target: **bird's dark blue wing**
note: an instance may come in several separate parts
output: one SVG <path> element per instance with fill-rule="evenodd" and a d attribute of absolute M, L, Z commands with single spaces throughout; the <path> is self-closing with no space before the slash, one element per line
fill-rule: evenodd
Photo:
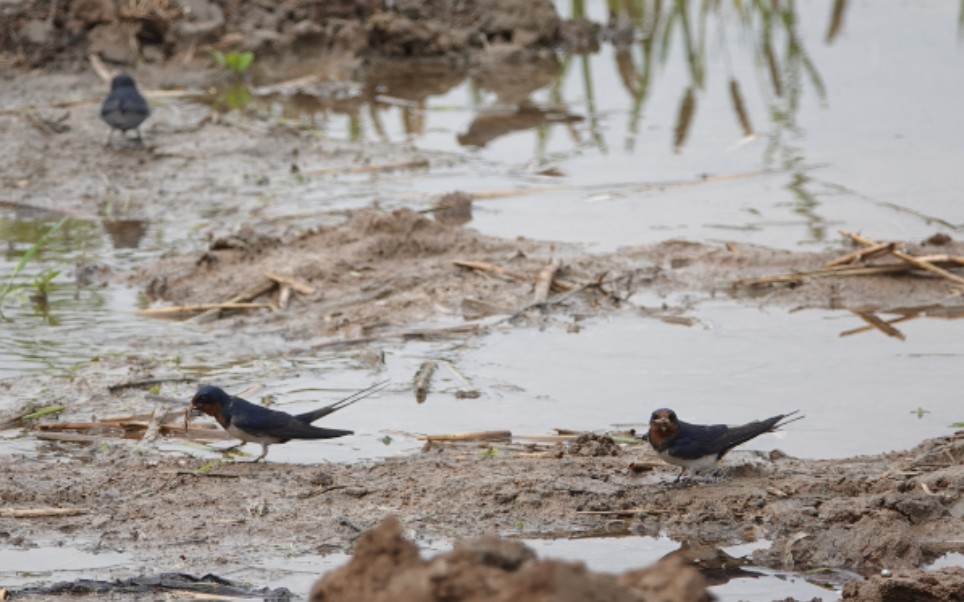
<path fill-rule="evenodd" d="M 291 416 L 285 413 L 277 411 L 234 397 L 225 412 L 230 416 L 230 424 L 253 435 L 264 436 L 275 436 L 280 431 L 286 429 L 293 420 Z"/>
<path fill-rule="evenodd" d="M 697 460 L 712 454 L 717 454 L 721 451 L 720 442 L 725 439 L 728 428 L 724 425 L 694 425 L 680 421 L 677 435 L 667 450 L 674 457 L 686 460 Z"/>
<path fill-rule="evenodd" d="M 353 434 L 352 431 L 316 427 L 298 420 L 294 416 L 245 401 L 235 397 L 230 406 L 230 424 L 254 436 L 275 438 L 282 442 L 292 439 L 318 439 L 333 438 Z"/>

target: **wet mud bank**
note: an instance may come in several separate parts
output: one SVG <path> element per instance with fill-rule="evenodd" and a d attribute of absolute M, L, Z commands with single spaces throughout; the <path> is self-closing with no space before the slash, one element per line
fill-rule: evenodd
<path fill-rule="evenodd" d="M 485 454 L 479 445 L 434 446 L 420 455 L 347 465 L 294 466 L 277 464 L 225 463 L 201 474 L 202 461 L 189 458 L 162 458 L 131 447 L 95 448 L 50 462 L 37 458 L 7 458 L 0 462 L 0 497 L 8 507 L 66 507 L 78 509 L 79 515 L 27 520 L 4 519 L 3 538 L 7 546 L 23 548 L 60 540 L 93 541 L 97 549 L 120 551 L 175 571 L 209 572 L 280 552 L 295 541 L 298 554 L 358 550 L 370 554 L 373 536 L 397 541 L 397 529 L 359 540 L 359 534 L 391 515 L 398 518 L 415 541 L 472 538 L 490 533 L 530 538 L 609 534 L 667 535 L 677 541 L 725 544 L 765 539 L 772 545 L 753 554 L 753 564 L 797 573 L 828 566 L 864 575 L 921 567 L 946 552 L 961 551 L 964 432 L 931 441 L 905 452 L 837 461 L 805 461 L 778 454 L 741 460 L 736 453 L 721 478 L 672 484 L 675 471 L 664 469 L 646 446 L 616 446 L 607 438 L 594 436 L 538 453 Z M 330 576 L 328 590 L 354 572 L 366 572 L 356 566 Z M 962 575 L 949 570 L 939 578 L 959 588 Z M 372 587 L 360 581 L 350 587 Z"/>
<path fill-rule="evenodd" d="M 132 5 L 104 0 L 76 0 L 65 3 L 7 3 L 1 11 L 0 48 L 10 55 L 7 60 L 22 66 L 66 64 L 94 55 L 109 63 L 131 66 L 140 63 L 160 63 L 175 58 L 186 63 L 206 49 L 252 51 L 259 55 L 312 60 L 325 53 L 368 58 L 438 57 L 464 61 L 493 45 L 503 45 L 528 54 L 561 46 L 580 51 L 596 47 L 599 27 L 584 21 L 563 22 L 549 0 L 476 0 L 454 3 L 437 0 L 405 0 L 387 4 L 379 0 L 342 0 L 326 2 L 231 2 L 220 0 L 192 0 L 188 2 L 151 1 Z"/>

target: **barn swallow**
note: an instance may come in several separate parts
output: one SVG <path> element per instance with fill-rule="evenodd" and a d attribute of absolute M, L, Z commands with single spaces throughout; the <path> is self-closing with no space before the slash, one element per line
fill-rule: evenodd
<path fill-rule="evenodd" d="M 104 101 L 101 108 L 101 118 L 112 127 L 108 140 L 108 144 L 115 129 L 120 130 L 123 136 L 126 131 L 134 129 L 137 134 L 137 139 L 142 140 L 139 127 L 150 114 L 150 109 L 145 99 L 140 94 L 132 77 L 126 74 L 120 74 L 113 78 L 110 93 Z"/>
<path fill-rule="evenodd" d="M 231 435 L 242 441 L 237 447 L 246 443 L 259 443 L 262 447 L 262 454 L 253 462 L 257 462 L 266 457 L 269 445 L 286 442 L 293 439 L 322 439 L 335 438 L 353 434 L 350 430 L 331 429 L 312 426 L 312 422 L 363 399 L 385 388 L 388 381 L 384 381 L 357 392 L 342 400 L 310 412 L 294 415 L 264 407 L 230 395 L 216 386 L 203 386 L 191 400 L 191 408 L 212 416 Z"/>
<path fill-rule="evenodd" d="M 804 418 L 800 416 L 784 421 L 784 419 L 797 414 L 799 410 L 758 421 L 754 421 L 740 426 L 714 425 L 697 425 L 680 421 L 673 410 L 662 408 L 653 412 L 648 433 L 645 437 L 665 462 L 683 467 L 676 480 L 677 482 L 688 467 L 697 469 L 713 466 L 730 450 L 764 433 L 775 431 L 789 423 Z"/>

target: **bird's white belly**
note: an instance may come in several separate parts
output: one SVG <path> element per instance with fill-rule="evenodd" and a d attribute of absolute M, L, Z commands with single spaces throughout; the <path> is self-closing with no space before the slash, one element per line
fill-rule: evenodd
<path fill-rule="evenodd" d="M 257 436 L 249 434 L 233 425 L 229 425 L 226 429 L 229 434 L 242 441 L 249 443 L 256 443 L 264 445 L 278 443 L 279 439 L 274 437 L 266 436 Z"/>
<path fill-rule="evenodd" d="M 715 453 L 695 460 L 683 459 L 671 456 L 667 451 L 659 452 L 661 458 L 668 463 L 686 468 L 698 469 L 714 467 L 717 463 L 717 458 Z"/>

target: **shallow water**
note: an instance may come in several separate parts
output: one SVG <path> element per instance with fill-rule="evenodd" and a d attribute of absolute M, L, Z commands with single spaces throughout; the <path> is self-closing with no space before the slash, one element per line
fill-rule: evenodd
<path fill-rule="evenodd" d="M 920 240 L 940 230 L 958 239 L 964 226 L 964 148 L 961 144 L 964 53 L 957 3 L 886 2 L 848 3 L 838 33 L 834 33 L 828 4 L 802 1 L 772 23 L 770 51 L 759 12 L 738 13 L 726 2 L 704 19 L 693 13 L 691 53 L 679 21 L 658 35 L 649 54 L 643 42 L 562 61 L 560 78 L 528 93 L 527 107 L 582 119 L 517 119 L 518 104 L 500 99 L 487 80 L 462 81 L 401 103 L 401 91 L 386 84 L 363 110 L 346 115 L 323 105 L 300 117 L 317 121 L 328 139 L 408 143 L 459 158 L 428 170 L 310 178 L 259 212 L 269 218 L 371 204 L 427 208 L 439 193 L 510 191 L 496 199 L 477 202 L 471 227 L 493 235 L 577 242 L 596 252 L 676 238 L 704 241 L 732 240 L 796 250 L 834 246 L 840 229 L 859 231 L 874 238 Z M 356 429 L 358 436 L 327 442 L 303 442 L 273 447 L 268 459 L 280 462 L 348 461 L 411 452 L 422 444 L 409 434 L 507 429 L 517 434 L 545 434 L 555 427 L 601 430 L 643 422 L 654 407 L 673 406 L 685 420 L 736 423 L 800 408 L 807 417 L 782 433 L 756 439 L 746 449 L 780 449 L 807 458 L 839 457 L 911 447 L 925 438 L 951 433 L 950 423 L 964 419 L 957 391 L 964 322 L 923 318 L 902 325 L 906 342 L 869 332 L 843 338 L 839 334 L 863 324 L 849 312 L 768 310 L 726 301 L 697 301 L 689 328 L 634 313 L 584 321 L 578 334 L 563 325 L 505 331 L 465 343 L 386 345 L 386 371 L 374 373 L 349 353 L 286 354 L 287 342 L 241 331 L 226 349 L 203 328 L 136 319 L 137 292 L 122 287 L 74 284 L 76 262 L 128 269 L 172 248 L 197 247 L 194 226 L 212 217 L 207 208 L 188 225 L 172 221 L 132 224 L 70 220 L 16 281 L 25 287 L 4 302 L 0 338 L 0 379 L 29 374 L 60 378 L 105 356 L 141 355 L 234 391 L 262 382 L 285 410 L 301 411 L 387 376 L 395 383 L 388 392 L 341 412 L 328 422 Z M 0 227 L 7 250 L 0 258 L 0 282 L 6 282 L 23 253 L 56 221 L 56 216 L 29 214 L 0 205 Z M 452 394 L 460 382 L 442 365 L 427 403 L 416 405 L 408 385 L 419 364 L 429 358 L 450 360 L 483 394 L 478 400 L 457 400 Z M 627 541 L 544 542 L 545 552 L 584 560 L 605 570 Z M 782 589 L 763 578 L 729 588 L 724 599 L 769 599 Z M 60 269 L 46 311 L 28 297 L 42 269 Z M 17 567 L 33 552 L 0 551 L 0 566 Z M 0 455 L 30 450 L 30 439 L 2 440 Z M 112 558 L 84 556 L 79 570 L 86 576 Z M 29 402 L 0 391 L 0 414 Z M 294 575 L 268 566 L 270 583 L 283 586 Z M 733 90 L 737 89 L 752 133 L 742 127 Z M 605 21 L 606 4 L 589 2 L 590 16 Z M 190 451 L 177 443 L 163 446 L 167 454 Z M 660 299 L 638 298 L 638 306 L 657 306 Z M 190 385 L 166 391 L 188 397 Z M 538 175 L 549 167 L 561 176 Z"/>

